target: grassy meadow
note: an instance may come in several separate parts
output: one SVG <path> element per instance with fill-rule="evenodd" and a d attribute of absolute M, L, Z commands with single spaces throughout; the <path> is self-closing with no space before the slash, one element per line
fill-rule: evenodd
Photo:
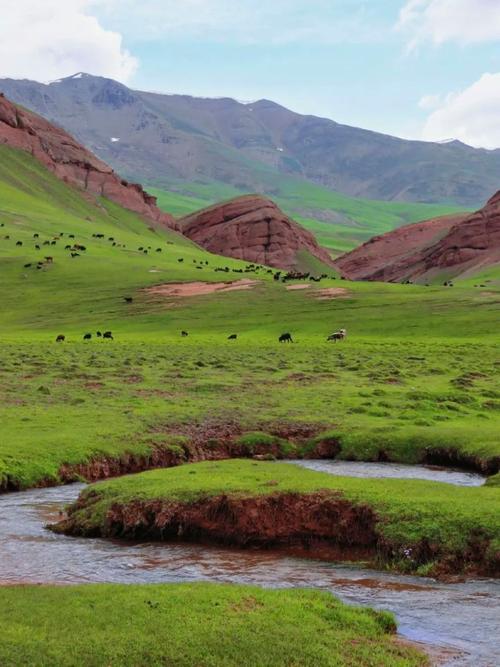
<path fill-rule="evenodd" d="M 95 204 L 50 175 L 28 155 L 1 146 L 0 175 L 0 273 L 2 292 L 0 387 L 3 434 L 0 452 L 0 477 L 24 488 L 47 479 L 57 480 L 61 464 L 82 462 L 101 456 L 118 457 L 125 452 L 149 453 L 153 444 L 175 444 L 179 436 L 189 437 L 189 425 L 235 425 L 241 431 L 292 432 L 291 443 L 299 455 L 307 453 L 308 439 L 292 435 L 305 430 L 315 437 L 325 433 L 338 439 L 341 457 L 371 460 L 422 461 L 432 450 L 450 450 L 490 464 L 499 455 L 498 316 L 500 274 L 490 269 L 485 290 L 473 278 L 454 287 L 351 283 L 330 278 L 303 290 L 289 290 L 264 269 L 247 275 L 241 262 L 211 255 L 169 230 L 145 225 L 140 218 L 104 200 Z M 156 284 L 198 281 L 215 282 L 243 279 L 258 280 L 250 289 L 182 298 L 154 296 L 143 289 Z M 327 334 L 341 326 L 349 330 L 346 342 L 326 343 Z M 66 244 L 84 244 L 87 249 L 72 259 Z M 114 341 L 96 338 L 95 331 L 112 330 Z M 282 332 L 291 332 L 295 344 L 278 344 Z M 53 262 L 36 269 L 37 260 L 52 255 Z M 321 290 L 328 288 L 341 290 L 332 298 L 325 298 Z M 58 334 L 66 335 L 65 343 L 54 343 Z M 82 341 L 86 332 L 92 332 L 92 340 Z M 226 339 L 233 332 L 239 336 L 234 342 Z M 230 272 L 214 271 L 224 265 Z"/>
<path fill-rule="evenodd" d="M 270 591 L 248 586 L 201 584 L 175 585 L 112 585 L 0 587 L 0 623 L 2 627 L 2 641 L 0 645 L 0 663 L 5 667 L 20 665 L 74 667 L 144 666 L 215 667 L 288 667 L 293 664 L 308 667 L 335 667 L 383 665 L 387 667 L 416 667 L 428 665 L 427 657 L 397 641 L 394 636 L 395 624 L 391 614 L 345 605 L 327 593 L 303 590 Z"/>
<path fill-rule="evenodd" d="M 348 283 L 307 255 L 300 258 L 304 268 L 329 277 L 304 289 L 290 290 L 263 267 L 247 273 L 244 263 L 208 254 L 177 233 L 148 222 L 104 199 L 96 201 L 56 179 L 28 154 L 0 145 L 0 423 L 0 491 L 63 482 L 63 471 L 94 463 L 109 466 L 140 456 L 142 466 L 154 465 L 157 451 L 171 453 L 177 463 L 220 456 L 229 442 L 250 458 L 256 452 L 282 457 L 307 457 L 325 444 L 343 459 L 460 463 L 494 474 L 500 457 L 499 331 L 500 271 L 493 269 L 444 289 L 440 280 L 430 286 Z M 303 666 L 378 665 L 404 667 L 428 664 L 426 658 L 394 641 L 391 615 L 345 606 L 328 594 L 305 591 L 265 591 L 241 586 L 158 586 L 0 587 L 0 665 L 58 665 Z M 398 552 L 427 538 L 453 558 L 476 539 L 488 540 L 488 554 L 496 548 L 495 516 L 500 490 L 495 477 L 482 489 L 462 489 L 438 483 L 337 478 L 283 464 L 236 460 L 159 470 L 97 485 L 104 498 L 88 522 L 104 516 L 109 499 L 197 497 L 230 489 L 237 494 L 270 493 L 266 482 L 278 480 L 278 488 L 303 495 L 322 488 L 376 513 L 379 535 Z M 297 190 L 279 194 L 278 203 L 310 227 L 334 253 L 409 219 L 437 214 L 403 205 L 352 204 Z M 154 294 L 147 288 L 170 283 L 226 283 L 243 279 L 256 281 L 243 289 L 182 296 Z M 316 222 L 312 208 L 337 208 L 356 222 Z M 160 202 L 175 214 L 187 213 L 193 199 L 169 193 Z M 428 573 L 434 563 L 404 557 L 394 566 Z M 344 326 L 348 339 L 328 344 L 327 335 Z M 198 197 L 195 208 L 211 198 L 201 186 L 188 192 Z M 279 344 L 278 336 L 289 331 L 295 342 Z M 113 341 L 97 337 L 97 332 L 112 331 Z"/>

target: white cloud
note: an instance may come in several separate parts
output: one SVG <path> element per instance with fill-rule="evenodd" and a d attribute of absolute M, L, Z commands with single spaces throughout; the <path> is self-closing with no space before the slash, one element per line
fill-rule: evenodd
<path fill-rule="evenodd" d="M 467 44 L 494 41 L 500 39 L 500 0 L 408 0 L 400 12 L 397 27 L 409 35 L 409 50 L 413 49 L 421 43 L 428 41 L 438 45 L 448 42 L 457 42 L 461 44 Z"/>
<path fill-rule="evenodd" d="M 66 76 L 79 71 L 85 71 L 114 78 L 125 82 L 133 75 L 138 61 L 123 48 L 121 34 L 105 29 L 90 12 L 94 0 L 11 0 L 2 9 L 0 24 L 0 77 L 27 78 L 44 81 Z"/>
<path fill-rule="evenodd" d="M 428 94 L 430 95 L 425 95 L 419 100 L 418 105 L 420 108 L 428 111 L 434 109 L 438 107 L 442 104 L 443 100 L 442 96 L 437 94 Z"/>
<path fill-rule="evenodd" d="M 454 137 L 470 145 L 487 148 L 495 148 L 500 147 L 500 124 L 498 120 L 500 112 L 500 72 L 498 73 L 485 73 L 469 87 L 461 91 L 449 94 L 442 102 L 440 106 L 431 113 L 426 122 L 423 131 L 423 138 L 432 141 L 440 140 L 450 137 Z"/>

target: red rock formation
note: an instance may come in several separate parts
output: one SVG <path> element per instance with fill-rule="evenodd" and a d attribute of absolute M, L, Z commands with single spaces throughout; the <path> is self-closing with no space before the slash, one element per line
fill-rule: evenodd
<path fill-rule="evenodd" d="M 424 280 L 440 274 L 450 277 L 473 272 L 500 261 L 500 192 L 497 192 L 482 209 L 472 214 L 458 214 L 434 219 L 401 227 L 381 236 L 375 237 L 366 243 L 336 260 L 335 265 L 345 277 L 356 280 L 400 281 L 410 279 Z"/>
<path fill-rule="evenodd" d="M 69 134 L 37 115 L 14 105 L 0 93 L 0 143 L 29 152 L 60 179 L 97 196 L 103 196 L 119 204 L 124 207 L 169 227 L 176 228 L 174 218 L 157 208 L 155 198 L 143 190 L 142 186 L 122 180 L 111 168 L 82 146 Z"/>
<path fill-rule="evenodd" d="M 318 245 L 313 235 L 285 215 L 273 201 L 257 195 L 246 195 L 199 211 L 180 220 L 179 224 L 182 232 L 193 241 L 213 253 L 247 261 L 283 269 L 291 269 L 300 268 L 300 251 L 306 251 L 326 264 L 332 265 L 333 261 L 327 251 Z"/>

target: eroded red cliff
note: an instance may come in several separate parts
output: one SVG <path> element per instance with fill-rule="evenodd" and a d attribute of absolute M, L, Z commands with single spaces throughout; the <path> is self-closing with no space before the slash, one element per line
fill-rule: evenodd
<path fill-rule="evenodd" d="M 193 241 L 211 252 L 251 262 L 283 269 L 295 269 L 300 267 L 301 252 L 305 252 L 329 265 L 333 264 L 329 253 L 318 245 L 313 235 L 285 215 L 273 201 L 258 195 L 247 195 L 209 207 L 184 218 L 179 221 L 182 232 Z"/>
<path fill-rule="evenodd" d="M 394 281 L 431 279 L 436 276 L 453 277 L 474 273 L 493 264 L 500 262 L 500 192 L 497 192 L 483 208 L 471 214 L 466 213 L 446 216 L 404 226 L 381 236 L 375 237 L 366 243 L 336 260 L 335 265 L 345 277 L 355 280 L 369 280 Z"/>
<path fill-rule="evenodd" d="M 15 105 L 0 93 L 0 143 L 29 152 L 60 179 L 70 184 L 78 187 L 96 196 L 103 196 L 121 205 L 154 221 L 176 229 L 176 224 L 173 217 L 156 207 L 156 198 L 144 191 L 141 185 L 130 183 L 122 179 L 107 165 L 76 141 L 71 135 L 37 115 Z"/>

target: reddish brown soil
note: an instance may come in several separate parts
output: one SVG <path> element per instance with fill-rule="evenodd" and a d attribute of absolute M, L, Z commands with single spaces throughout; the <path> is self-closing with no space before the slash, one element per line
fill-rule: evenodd
<path fill-rule="evenodd" d="M 164 540 L 181 538 L 185 541 L 209 541 L 242 547 L 257 546 L 308 546 L 324 542 L 339 546 L 350 547 L 374 548 L 377 541 L 375 529 L 376 518 L 371 508 L 361 505 L 355 505 L 332 492 L 320 492 L 312 494 L 284 493 L 247 497 L 222 495 L 189 503 L 162 501 L 135 501 L 126 505 L 113 505 L 97 533 L 102 537 L 125 537 L 133 539 L 160 539 Z M 59 529 L 70 534 L 85 534 L 85 528 L 73 520 L 74 512 L 93 499 L 87 495 L 86 500 L 78 502 L 70 508 L 68 518 L 59 523 Z"/>
<path fill-rule="evenodd" d="M 80 144 L 70 135 L 60 128 L 53 125 L 41 117 L 13 104 L 0 93 L 0 143 L 29 152 L 60 179 L 96 196 L 103 196 L 154 221 L 176 229 L 176 224 L 173 217 L 161 211 L 156 205 L 156 198 L 143 190 L 142 186 L 130 183 L 122 179 L 107 165 Z"/>
<path fill-rule="evenodd" d="M 67 516 L 51 527 L 55 532 L 80 536 L 172 541 L 212 543 L 248 548 L 284 548 L 290 551 L 331 559 L 360 558 L 390 562 L 399 561 L 401 548 L 383 537 L 379 528 L 379 519 L 371 506 L 346 500 L 341 493 L 327 490 L 313 493 L 273 492 L 271 482 L 268 495 L 223 494 L 191 501 L 147 500 L 135 500 L 125 504 L 116 503 L 111 506 L 101 524 L 97 526 L 86 525 L 84 510 L 99 498 L 98 490 L 88 493 L 69 508 Z M 469 575 L 498 575 L 498 563 L 487 558 L 489 544 L 486 537 L 472 537 L 462 553 L 443 552 L 441 544 L 430 544 L 425 538 L 412 546 L 412 557 L 418 564 L 434 563 L 432 575 L 443 578 L 454 573 L 465 573 Z"/>
<path fill-rule="evenodd" d="M 210 294 L 216 292 L 226 292 L 251 289 L 260 283 L 259 281 L 246 279 L 230 282 L 211 283 L 201 282 L 179 283 L 171 283 L 153 286 L 142 290 L 147 294 L 164 297 L 189 297 Z"/>
<path fill-rule="evenodd" d="M 447 277 L 466 275 L 500 262 L 500 190 L 487 203 L 483 208 L 472 214 L 459 214 L 430 220 L 405 226 L 381 236 L 376 237 L 349 253 L 336 260 L 336 266 L 345 277 L 356 280 L 400 281 L 410 279 L 426 280 L 442 273 Z"/>
<path fill-rule="evenodd" d="M 179 224 L 183 233 L 192 240 L 213 253 L 288 270 L 299 268 L 300 261 L 297 255 L 302 251 L 306 251 L 326 264 L 333 265 L 332 259 L 328 251 L 318 245 L 313 235 L 284 214 L 273 201 L 258 195 L 246 195 L 199 211 L 180 220 Z"/>
<path fill-rule="evenodd" d="M 343 288 L 323 288 L 315 291 L 313 295 L 320 300 L 326 300 L 338 298 L 343 298 L 349 295 L 348 290 Z"/>

